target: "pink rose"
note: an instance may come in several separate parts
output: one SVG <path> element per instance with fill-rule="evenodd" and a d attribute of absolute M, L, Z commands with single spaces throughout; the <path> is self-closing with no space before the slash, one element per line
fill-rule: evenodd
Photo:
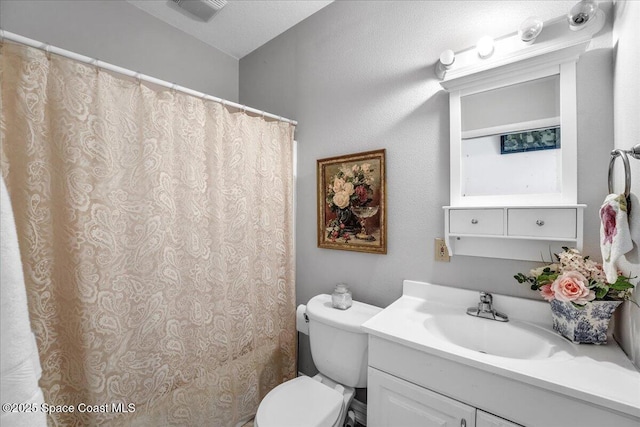
<path fill-rule="evenodd" d="M 602 222 L 604 229 L 604 240 L 602 243 L 603 245 L 608 242 L 612 244 L 613 242 L 613 237 L 617 234 L 616 219 L 616 213 L 614 209 L 608 204 L 600 210 L 600 214 Z"/>
<path fill-rule="evenodd" d="M 583 305 L 592 300 L 595 299 L 595 292 L 588 289 L 587 285 L 588 281 L 582 274 L 576 271 L 569 271 L 559 276 L 552 284 L 550 289 L 554 294 L 554 296 L 557 300 L 567 302 L 573 302 L 577 304 Z"/>
<path fill-rule="evenodd" d="M 555 294 L 550 284 L 547 284 L 540 287 L 539 290 L 541 294 L 541 295 L 545 300 L 550 301 L 554 299 L 555 298 Z"/>

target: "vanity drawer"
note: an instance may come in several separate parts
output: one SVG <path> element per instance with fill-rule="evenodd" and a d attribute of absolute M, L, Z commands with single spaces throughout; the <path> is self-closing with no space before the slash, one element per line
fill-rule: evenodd
<path fill-rule="evenodd" d="M 507 223 L 508 235 L 515 236 L 550 237 L 557 238 L 576 238 L 577 216 L 577 209 L 562 209 L 553 208 L 549 209 L 507 209 L 508 222 Z"/>
<path fill-rule="evenodd" d="M 457 234 L 492 235 L 504 235 L 503 209 L 453 209 L 449 211 L 450 233 Z"/>

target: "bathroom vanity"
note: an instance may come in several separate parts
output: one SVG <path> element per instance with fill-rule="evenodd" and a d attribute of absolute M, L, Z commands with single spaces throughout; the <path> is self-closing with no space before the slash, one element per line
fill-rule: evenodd
<path fill-rule="evenodd" d="M 517 426 L 542 427 L 596 426 L 637 427 L 640 423 L 640 374 L 611 337 L 605 346 L 572 344 L 552 331 L 550 307 L 546 302 L 494 295 L 493 306 L 510 317 L 509 322 L 500 322 L 465 315 L 467 308 L 478 305 L 479 292 L 410 281 L 404 281 L 402 297 L 364 324 L 363 328 L 369 333 L 368 404 L 368 427 L 450 426 L 477 427 Z"/>

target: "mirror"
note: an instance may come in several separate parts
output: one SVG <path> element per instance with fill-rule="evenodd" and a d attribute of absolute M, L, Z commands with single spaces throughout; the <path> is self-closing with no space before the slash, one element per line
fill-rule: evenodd
<path fill-rule="evenodd" d="M 537 194 L 559 194 L 561 190 L 561 161 L 559 139 L 550 135 L 559 135 L 560 126 L 541 130 L 526 131 L 506 135 L 492 135 L 462 140 L 462 158 L 461 197 Z M 515 135 L 516 139 L 512 139 L 513 152 L 509 151 L 509 138 Z"/>
<path fill-rule="evenodd" d="M 462 138 L 461 143 L 461 197 L 536 194 L 558 194 L 562 190 L 560 109 L 559 94 L 559 74 L 504 87 L 476 93 L 461 97 Z"/>
<path fill-rule="evenodd" d="M 575 115 L 575 63 L 566 63 L 558 66 L 532 71 L 524 71 L 515 76 L 502 76 L 502 81 L 497 79 L 468 86 L 451 93 L 451 161 L 452 167 L 451 206 L 530 206 L 575 204 L 577 197 L 576 173 L 577 169 Z"/>

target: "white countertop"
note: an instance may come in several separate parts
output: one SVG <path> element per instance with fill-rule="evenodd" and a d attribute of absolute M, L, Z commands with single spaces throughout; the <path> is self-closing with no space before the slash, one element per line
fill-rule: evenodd
<path fill-rule="evenodd" d="M 640 418 L 640 374 L 611 336 L 606 345 L 574 344 L 567 340 L 567 354 L 558 358 L 530 360 L 509 358 L 480 353 L 443 340 L 430 333 L 424 326 L 427 320 L 443 310 L 466 312 L 467 308 L 478 304 L 478 292 L 412 281 L 404 281 L 403 296 L 365 323 L 362 328 L 372 335 L 391 341 L 443 358 L 576 398 Z M 529 322 L 553 332 L 551 326 L 551 312 L 548 303 L 493 294 L 493 305 L 496 310 L 506 313 L 511 320 Z"/>

